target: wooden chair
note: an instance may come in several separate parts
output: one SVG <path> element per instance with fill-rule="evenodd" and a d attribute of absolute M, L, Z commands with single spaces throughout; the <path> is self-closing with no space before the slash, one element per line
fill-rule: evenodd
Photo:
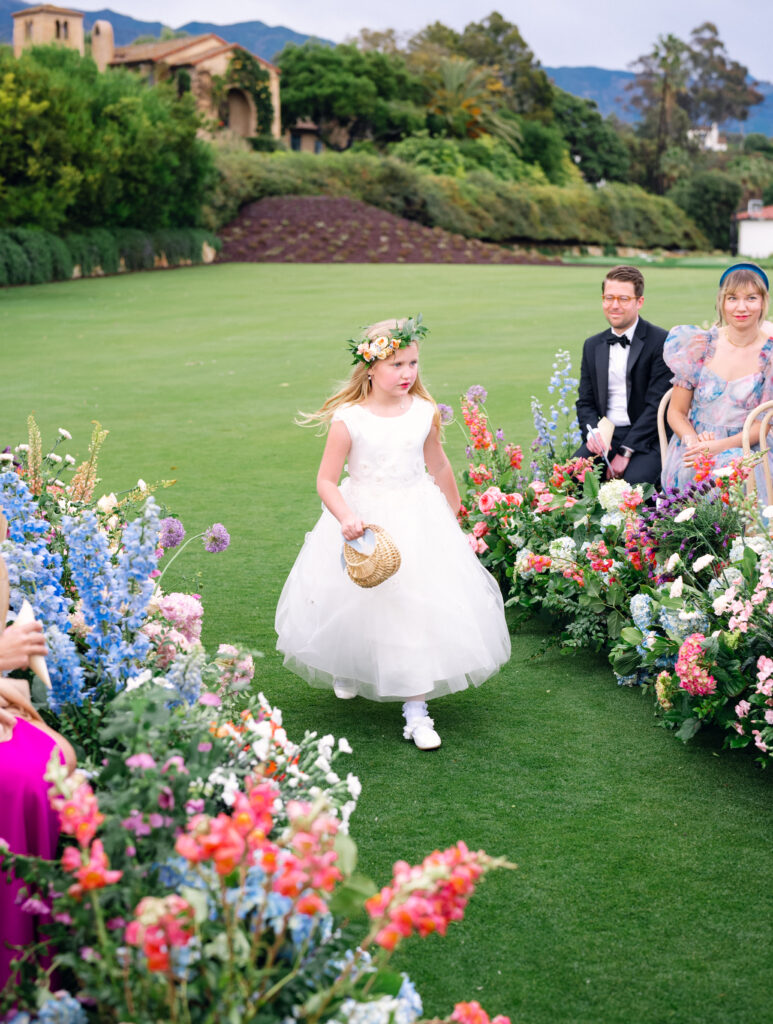
<path fill-rule="evenodd" d="M 673 392 L 673 386 L 664 394 L 659 404 L 657 415 L 657 426 L 659 438 L 661 457 L 661 466 L 665 465 L 666 458 L 669 441 L 668 440 L 666 422 L 666 411 Z"/>
<path fill-rule="evenodd" d="M 760 419 L 760 438 L 759 442 L 760 450 L 767 454 L 769 450 L 767 440 L 773 418 L 773 400 L 762 403 L 753 409 L 748 415 L 744 423 L 742 439 L 744 456 L 749 456 L 752 452 L 750 437 L 751 427 Z M 773 505 L 773 478 L 769 459 L 765 457 L 760 464 L 764 475 L 766 491 L 766 505 Z M 746 481 L 747 494 L 751 496 L 756 492 L 756 474 L 752 471 Z"/>

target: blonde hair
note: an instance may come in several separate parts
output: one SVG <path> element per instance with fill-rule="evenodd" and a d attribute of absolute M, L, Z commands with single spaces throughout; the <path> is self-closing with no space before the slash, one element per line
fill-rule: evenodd
<path fill-rule="evenodd" d="M 320 426 L 323 431 L 327 429 L 336 411 L 344 405 L 361 404 L 367 400 L 372 388 L 369 377 L 370 364 L 358 361 L 354 366 L 348 380 L 342 383 L 337 391 L 326 400 L 318 410 L 312 413 L 299 413 L 295 421 L 300 426 Z M 407 318 L 382 320 L 367 327 L 364 333 L 364 338 L 371 340 L 394 330 L 400 330 L 407 321 Z M 421 381 L 419 372 L 408 393 L 431 403 L 434 409 L 433 423 L 440 431 L 441 427 L 440 415 L 437 405 Z"/>
<path fill-rule="evenodd" d="M 761 277 L 752 270 L 743 267 L 729 273 L 720 286 L 716 302 L 716 308 L 719 326 L 725 326 L 724 311 L 724 306 L 727 296 L 734 293 L 741 287 L 749 288 L 761 295 L 763 300 L 762 307 L 758 323 L 762 324 L 766 318 L 769 306 L 769 293 Z"/>

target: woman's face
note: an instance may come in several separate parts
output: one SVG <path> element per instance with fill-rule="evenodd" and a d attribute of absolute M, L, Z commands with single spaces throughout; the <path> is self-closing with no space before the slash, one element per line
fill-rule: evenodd
<path fill-rule="evenodd" d="M 751 285 L 742 285 L 726 294 L 723 304 L 723 315 L 725 323 L 740 330 L 751 324 L 759 324 L 763 317 L 764 303 L 763 295 Z"/>

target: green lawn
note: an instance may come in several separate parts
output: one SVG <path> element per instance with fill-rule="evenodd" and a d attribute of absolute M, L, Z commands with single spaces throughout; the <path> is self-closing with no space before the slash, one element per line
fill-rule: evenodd
<path fill-rule="evenodd" d="M 423 352 L 424 377 L 437 400 L 452 403 L 472 382 L 488 386 L 493 423 L 522 444 L 531 440 L 529 396 L 544 394 L 554 351 L 565 346 L 577 361 L 584 336 L 601 328 L 599 268 L 230 265 L 0 291 L 3 362 L 0 445 L 22 441 L 27 413 L 34 410 L 47 440 L 62 426 L 74 434 L 65 450 L 83 455 L 94 418 L 111 430 L 101 465 L 103 490 L 128 488 L 138 479 L 177 478 L 175 487 L 159 494 L 193 532 L 221 520 L 233 535 L 232 547 L 223 555 L 183 554 L 174 583 L 204 594 L 206 642 L 244 642 L 266 652 L 255 681 L 283 710 L 291 736 L 311 728 L 349 737 L 364 790 L 353 826 L 364 870 L 383 884 L 396 858 L 414 859 L 458 839 L 517 861 L 520 870 L 491 876 L 471 902 L 466 921 L 443 938 L 411 943 L 399 959 L 421 988 L 427 1013 L 447 1014 L 455 1001 L 473 998 L 523 1024 L 756 1023 L 770 1019 L 767 965 L 773 898 L 759 878 L 773 840 L 769 779 L 744 754 L 718 754 L 709 737 L 686 748 L 654 724 L 650 703 L 637 692 L 618 690 L 604 660 L 588 656 L 537 655 L 546 624 L 515 636 L 512 663 L 479 691 L 443 699 L 432 707 L 445 745 L 435 754 L 422 754 L 401 740 L 397 706 L 340 702 L 285 673 L 273 649 L 273 613 L 281 585 L 319 508 L 313 481 L 323 441 L 291 423 L 297 409 L 314 409 L 348 369 L 345 340 L 367 321 L 421 310 L 432 332 Z M 661 325 L 708 320 L 712 314 L 716 269 L 648 270 L 645 315 Z M 461 466 L 461 436 L 453 425 L 447 435 L 449 454 Z"/>

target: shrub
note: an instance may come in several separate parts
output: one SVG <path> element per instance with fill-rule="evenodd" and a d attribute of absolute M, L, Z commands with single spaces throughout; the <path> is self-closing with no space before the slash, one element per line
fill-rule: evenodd
<path fill-rule="evenodd" d="M 0 280 L 4 284 L 20 284 L 29 283 L 31 271 L 29 258 L 24 250 L 11 236 L 8 231 L 0 231 Z"/>
<path fill-rule="evenodd" d="M 135 271 L 153 269 L 155 262 L 155 255 L 153 241 L 146 233 L 137 229 L 123 228 L 115 232 L 120 257 L 123 261 L 126 270 Z"/>
<path fill-rule="evenodd" d="M 468 236 L 499 242 L 543 242 L 559 244 L 607 244 L 670 248 L 705 248 L 707 239 L 684 212 L 669 199 L 649 195 L 636 186 L 613 184 L 597 189 L 577 181 L 567 188 L 544 182 L 502 180 L 487 170 L 469 171 L 464 177 L 430 174 L 391 156 L 379 157 L 363 153 L 315 155 L 292 153 L 270 155 L 222 150 L 217 153 L 218 178 L 205 218 L 212 229 L 229 222 L 243 204 L 270 195 L 347 195 L 427 225 L 437 226 Z"/>

